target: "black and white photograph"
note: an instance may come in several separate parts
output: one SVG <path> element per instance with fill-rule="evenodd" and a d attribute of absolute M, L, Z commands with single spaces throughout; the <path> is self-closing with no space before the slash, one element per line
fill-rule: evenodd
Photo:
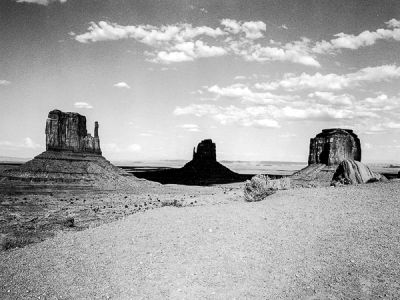
<path fill-rule="evenodd" d="M 0 299 L 115 299 L 208 299 L 212 300 L 273 299 L 341 300 L 352 299 L 400 299 L 400 1 L 394 0 L 0 0 Z"/>

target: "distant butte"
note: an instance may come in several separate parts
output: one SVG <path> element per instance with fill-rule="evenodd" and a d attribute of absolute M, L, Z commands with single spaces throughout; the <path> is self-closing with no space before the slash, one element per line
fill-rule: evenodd
<path fill-rule="evenodd" d="M 349 159 L 357 161 L 361 161 L 361 146 L 360 141 L 356 134 L 352 130 L 348 129 L 332 128 L 334 129 L 325 129 L 314 138 L 310 138 L 310 148 L 308 162 L 309 165 L 314 164 L 337 165 L 341 163 L 344 159 Z"/>
<path fill-rule="evenodd" d="M 210 139 L 202 140 L 193 151 L 193 159 L 181 168 L 177 169 L 171 169 L 156 171 L 141 172 L 135 173 L 136 176 L 159 182 L 165 184 L 175 184 L 198 185 L 206 185 L 228 183 L 246 181 L 244 180 L 248 179 L 252 176 L 239 174 L 232 171 L 217 161 L 216 156 L 216 144 Z"/>
<path fill-rule="evenodd" d="M 359 139 L 355 133 L 349 129 L 333 128 L 331 129 L 323 129 L 321 133 L 310 139 L 308 166 L 292 175 L 291 178 L 294 185 L 303 186 L 329 186 L 336 170 L 339 164 L 345 160 L 350 160 L 361 161 L 361 144 Z"/>

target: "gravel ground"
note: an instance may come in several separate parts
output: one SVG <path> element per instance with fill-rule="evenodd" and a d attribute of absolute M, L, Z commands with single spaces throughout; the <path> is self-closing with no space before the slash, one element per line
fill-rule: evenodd
<path fill-rule="evenodd" d="M 212 205 L 212 201 L 205 205 L 190 207 L 173 207 L 167 206 L 128 216 L 121 220 L 78 232 L 64 232 L 51 239 L 22 248 L 0 253 L 0 299 L 379 299 L 395 299 L 400 297 L 400 204 L 399 199 L 400 181 L 394 181 L 387 183 L 376 183 L 351 187 L 303 189 L 280 191 L 261 202 L 253 203 L 234 201 Z"/>

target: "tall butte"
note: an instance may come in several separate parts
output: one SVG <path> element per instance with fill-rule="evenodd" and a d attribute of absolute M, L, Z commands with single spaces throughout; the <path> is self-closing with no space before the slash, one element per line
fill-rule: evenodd
<path fill-rule="evenodd" d="M 70 112 L 66 113 L 59 110 L 54 110 L 49 112 L 47 121 L 46 122 L 46 150 L 51 151 L 68 151 L 86 153 L 102 154 L 100 147 L 100 140 L 98 134 L 98 130 L 99 126 L 97 120 L 95 123 L 94 137 L 92 137 L 90 133 L 87 133 L 86 124 L 86 117 L 79 114 Z"/>
<path fill-rule="evenodd" d="M 95 121 L 94 136 L 87 132 L 86 125 L 86 117 L 74 112 L 63 112 L 59 110 L 53 110 L 49 112 L 46 122 L 46 151 L 40 154 L 33 159 L 17 168 L 4 171 L 0 176 L 0 181 L 1 185 L 6 185 L 11 183 L 12 188 L 20 184 L 24 185 L 28 184 L 37 187 L 58 187 L 71 188 L 75 189 L 92 187 L 99 189 L 132 188 L 136 185 L 137 178 L 117 167 L 113 165 L 102 156 L 100 145 L 100 140 L 98 132 L 99 124 Z"/>
<path fill-rule="evenodd" d="M 333 128 L 331 129 L 324 129 L 313 138 L 310 139 L 308 162 L 308 166 L 292 175 L 294 185 L 307 186 L 329 186 L 336 170 L 339 164 L 345 160 L 350 160 L 361 161 L 361 144 L 357 135 L 350 129 Z"/>
<path fill-rule="evenodd" d="M 314 164 L 337 165 L 341 162 L 346 159 L 361 161 L 361 146 L 359 138 L 352 130 L 348 129 L 332 128 L 334 129 L 323 129 L 321 133 L 317 134 L 315 138 L 310 138 L 310 146 L 308 162 L 309 165 Z"/>

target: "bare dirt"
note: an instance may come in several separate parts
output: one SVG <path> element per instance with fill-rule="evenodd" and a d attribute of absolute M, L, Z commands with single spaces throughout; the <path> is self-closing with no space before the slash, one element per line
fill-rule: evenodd
<path fill-rule="evenodd" d="M 75 214 L 77 227 L 89 228 L 78 232 L 73 229 L 64 230 L 43 242 L 0 253 L 0 299 L 7 299 L 380 299 L 395 299 L 400 297 L 400 221 L 399 180 L 391 182 L 333 188 L 329 187 L 280 191 L 260 202 L 250 203 L 244 202 L 241 194 L 242 184 L 211 187 L 192 187 L 170 186 L 156 193 L 108 194 L 89 194 L 72 197 L 57 195 L 41 195 L 29 197 L 21 195 L 3 196 L 1 210 L 12 211 L 22 200 L 37 206 L 39 212 Z M 145 203 L 156 203 L 159 201 L 168 205 L 151 205 L 152 209 L 143 209 Z M 89 218 L 96 218 L 102 225 L 92 228 L 86 224 L 95 224 Z M 134 213 L 134 203 L 142 203 L 142 208 Z M 100 207 L 96 214 L 89 211 L 94 207 Z"/>

